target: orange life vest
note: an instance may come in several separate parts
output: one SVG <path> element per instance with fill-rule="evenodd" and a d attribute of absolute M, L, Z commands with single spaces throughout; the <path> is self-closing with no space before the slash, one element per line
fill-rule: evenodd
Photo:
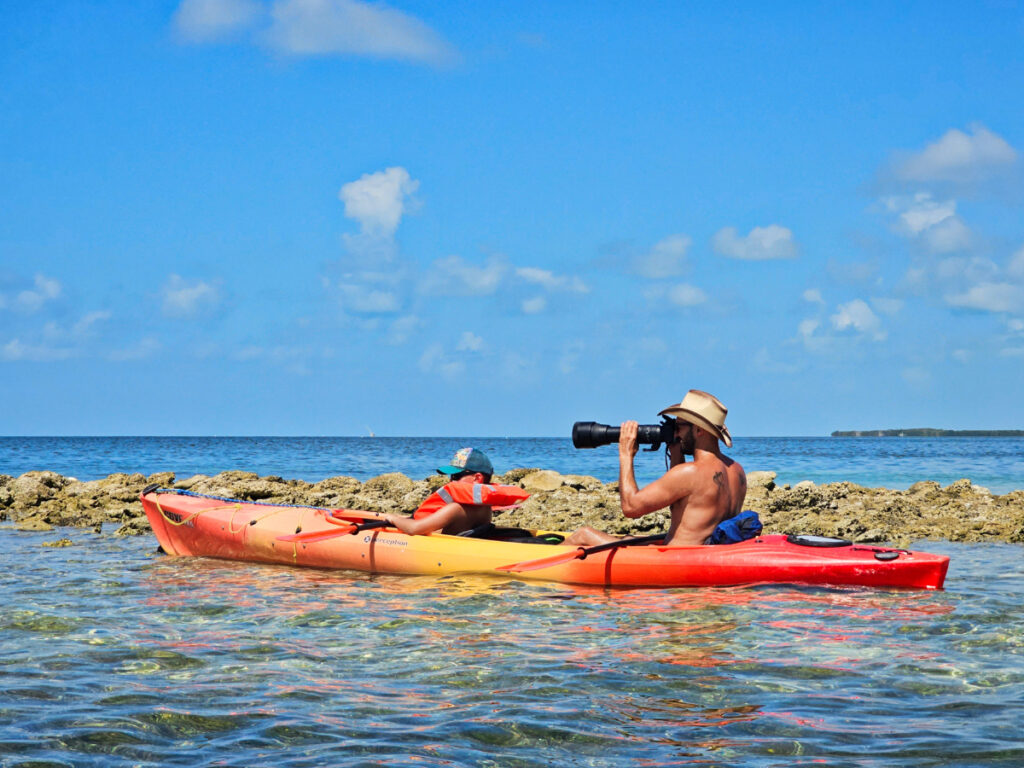
<path fill-rule="evenodd" d="M 493 507 L 505 507 L 520 503 L 528 498 L 529 494 L 520 487 L 506 485 L 472 484 L 461 482 L 454 482 L 446 485 L 428 497 L 413 514 L 414 519 L 422 519 L 453 502 L 468 505 L 481 505 Z"/>

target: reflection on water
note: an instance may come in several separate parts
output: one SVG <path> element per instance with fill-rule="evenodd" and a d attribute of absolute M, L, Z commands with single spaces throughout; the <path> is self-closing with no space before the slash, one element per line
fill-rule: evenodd
<path fill-rule="evenodd" d="M 955 557 L 946 593 L 766 586 L 716 589 L 616 590 L 469 577 L 384 576 L 153 556 L 151 540 L 84 537 L 82 547 L 39 549 L 40 533 L 0 536 L 2 557 L 33 552 L 0 576 L 0 690 L 0 765 L 72 765 L 589 765 L 1018 765 L 1024 757 L 1016 713 L 1024 697 L 1024 619 L 1017 599 L 1024 577 L 1017 546 L 929 545 Z"/>

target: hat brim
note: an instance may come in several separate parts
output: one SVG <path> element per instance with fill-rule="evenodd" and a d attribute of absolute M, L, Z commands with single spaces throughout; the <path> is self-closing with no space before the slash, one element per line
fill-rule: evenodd
<path fill-rule="evenodd" d="M 436 471 L 441 474 L 452 475 L 465 471 L 465 468 L 456 467 L 452 465 L 448 465 L 443 467 L 439 467 Z"/>
<path fill-rule="evenodd" d="M 678 404 L 667 408 L 659 412 L 659 415 L 672 416 L 696 425 L 715 435 L 720 440 L 728 447 L 732 447 L 732 440 L 728 430 L 724 425 L 720 427 L 712 423 L 699 414 L 688 409 L 681 408 Z"/>

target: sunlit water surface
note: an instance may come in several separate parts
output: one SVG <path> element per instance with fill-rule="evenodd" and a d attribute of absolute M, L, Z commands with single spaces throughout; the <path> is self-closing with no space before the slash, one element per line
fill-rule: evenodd
<path fill-rule="evenodd" d="M 31 470 L 50 470 L 86 481 L 117 472 L 149 474 L 171 470 L 181 479 L 197 473 L 211 475 L 226 470 L 242 470 L 315 482 L 336 475 L 350 475 L 362 481 L 387 472 L 400 472 L 417 479 L 431 474 L 461 446 L 474 445 L 489 453 L 498 474 L 517 467 L 539 467 L 564 473 L 593 475 L 606 482 L 618 479 L 618 454 L 614 445 L 588 450 L 574 450 L 567 425 L 564 438 L 426 437 L 0 437 L 0 473 L 16 476 Z M 999 494 L 1024 488 L 1024 438 L 840 438 L 818 437 L 737 437 L 728 453 L 747 469 L 777 471 L 777 483 L 850 481 L 863 486 L 903 489 L 920 480 L 933 480 L 945 485 L 964 477 Z M 648 484 L 665 471 L 663 453 L 643 451 L 636 458 L 637 481 Z"/>
<path fill-rule="evenodd" d="M 0 765 L 7 766 L 521 766 L 715 765 L 720 766 L 1019 766 L 1024 764 L 1024 609 L 1024 563 L 1019 546 L 934 543 L 919 547 L 954 557 L 946 592 L 759 586 L 722 589 L 608 590 L 471 577 L 396 577 L 159 556 L 151 536 L 124 539 L 75 531 L 71 548 L 41 548 L 58 534 L 5 531 L 0 536 Z"/>

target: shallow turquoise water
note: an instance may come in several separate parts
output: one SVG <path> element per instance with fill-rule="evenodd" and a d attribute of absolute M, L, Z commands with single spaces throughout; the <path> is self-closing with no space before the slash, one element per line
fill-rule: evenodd
<path fill-rule="evenodd" d="M 1024 700 L 1024 560 L 1018 545 L 928 543 L 917 547 L 953 556 L 946 592 L 924 592 L 760 586 L 740 588 L 613 591 L 470 577 L 396 577 L 157 556 L 152 536 L 123 539 L 65 530 L 77 545 L 57 550 L 38 546 L 58 535 L 5 531 L 0 536 L 0 692 L 0 766 L 128 766 L 133 765 L 318 766 L 322 765 L 493 766 L 725 765 L 730 766 L 1018 766 L 1024 763 L 1024 736 L 1019 722 Z"/>

